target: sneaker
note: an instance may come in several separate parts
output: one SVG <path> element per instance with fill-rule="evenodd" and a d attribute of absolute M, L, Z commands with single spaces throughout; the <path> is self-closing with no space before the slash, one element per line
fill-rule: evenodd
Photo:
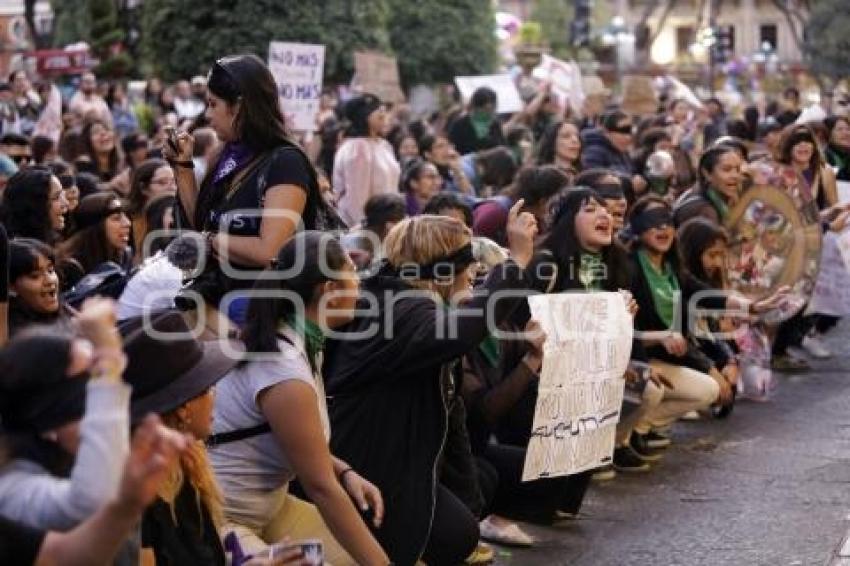
<path fill-rule="evenodd" d="M 817 333 L 813 332 L 805 336 L 802 341 L 802 349 L 808 354 L 814 358 L 819 359 L 823 359 L 830 358 L 833 354 L 823 343 Z"/>
<path fill-rule="evenodd" d="M 516 523 L 496 516 L 490 515 L 479 523 L 481 538 L 488 542 L 507 546 L 526 547 L 531 547 L 534 543 L 534 539 L 520 528 Z"/>
<path fill-rule="evenodd" d="M 615 449 L 613 455 L 613 464 L 617 472 L 632 473 L 644 473 L 650 470 L 649 464 L 644 461 L 628 446 L 622 446 Z"/>
<path fill-rule="evenodd" d="M 616 478 L 616 472 L 613 465 L 608 465 L 594 472 L 591 478 L 593 482 L 605 482 L 610 481 Z"/>
<path fill-rule="evenodd" d="M 771 362 L 771 369 L 782 372 L 802 372 L 809 371 L 811 368 L 809 364 L 804 360 L 792 356 L 786 353 L 786 354 L 773 356 Z"/>
<path fill-rule="evenodd" d="M 686 413 L 680 417 L 680 420 L 685 421 L 698 421 L 702 419 L 698 411 L 693 410 Z"/>
<path fill-rule="evenodd" d="M 656 449 L 667 448 L 673 443 L 669 436 L 658 431 L 653 430 L 644 435 L 640 435 L 644 438 L 646 444 L 649 448 Z"/>
<path fill-rule="evenodd" d="M 658 453 L 648 445 L 646 440 L 643 436 L 633 432 L 629 441 L 629 445 L 638 457 L 645 462 L 654 462 L 659 460 L 662 458 L 662 454 Z"/>
<path fill-rule="evenodd" d="M 578 520 L 578 513 L 564 511 L 560 510 L 556 510 L 554 516 L 554 520 L 560 522 L 569 522 Z M 611 467 L 611 479 L 616 478 L 616 473 Z"/>

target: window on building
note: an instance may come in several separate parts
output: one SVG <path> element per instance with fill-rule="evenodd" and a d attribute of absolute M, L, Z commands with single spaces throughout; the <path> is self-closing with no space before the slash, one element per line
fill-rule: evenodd
<path fill-rule="evenodd" d="M 688 54 L 691 45 L 694 41 L 695 37 L 694 32 L 694 28 L 690 26 L 680 26 L 676 28 L 676 52 L 679 56 Z"/>
<path fill-rule="evenodd" d="M 778 47 L 778 32 L 777 25 L 773 24 L 760 25 L 760 38 L 759 47 L 763 47 L 768 43 L 772 51 L 777 51 Z"/>

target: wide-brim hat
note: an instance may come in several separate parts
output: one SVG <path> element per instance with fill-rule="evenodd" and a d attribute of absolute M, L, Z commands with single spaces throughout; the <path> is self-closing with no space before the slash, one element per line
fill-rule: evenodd
<path fill-rule="evenodd" d="M 129 360 L 123 377 L 133 388 L 131 399 L 131 420 L 136 423 L 150 413 L 165 414 L 175 410 L 201 394 L 214 385 L 241 360 L 233 354 L 244 349 L 240 343 L 234 340 L 201 341 L 192 336 L 191 330 L 179 311 L 167 310 L 156 314 L 128 319 L 120 324 L 120 330 L 124 339 L 124 350 Z"/>

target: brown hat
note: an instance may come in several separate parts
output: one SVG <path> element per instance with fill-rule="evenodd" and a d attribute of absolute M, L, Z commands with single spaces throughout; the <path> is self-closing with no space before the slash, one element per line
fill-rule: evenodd
<path fill-rule="evenodd" d="M 180 312 L 169 309 L 156 314 L 128 319 L 120 324 L 120 330 L 124 340 L 124 350 L 129 360 L 123 377 L 133 388 L 131 399 L 131 417 L 133 422 L 137 422 L 149 413 L 164 414 L 173 411 L 210 388 L 238 363 L 238 359 L 230 356 L 221 341 L 200 341 L 193 336 L 191 330 Z M 228 351 L 239 351 L 243 349 L 239 343 L 233 342 Z"/>

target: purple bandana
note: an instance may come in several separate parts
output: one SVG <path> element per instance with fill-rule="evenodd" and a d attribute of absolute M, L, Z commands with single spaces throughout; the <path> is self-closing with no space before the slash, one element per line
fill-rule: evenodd
<path fill-rule="evenodd" d="M 235 143 L 227 142 L 223 150 L 221 157 L 218 162 L 213 179 L 213 184 L 216 184 L 236 171 L 248 164 L 254 156 L 254 152 L 247 146 L 239 143 Z"/>

